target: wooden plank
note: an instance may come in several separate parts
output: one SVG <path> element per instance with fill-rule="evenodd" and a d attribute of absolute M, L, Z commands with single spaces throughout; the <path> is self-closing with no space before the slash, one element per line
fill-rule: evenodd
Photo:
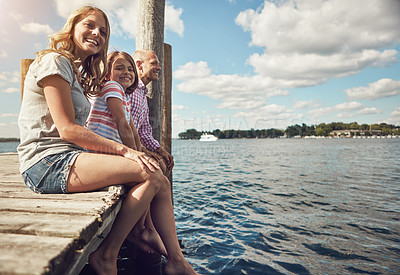
<path fill-rule="evenodd" d="M 92 239 L 80 250 L 76 250 L 73 259 L 65 259 L 70 261 L 71 265 L 66 269 L 66 275 L 74 275 L 79 273 L 83 268 L 87 262 L 89 254 L 96 249 L 100 245 L 104 238 L 109 232 L 118 213 L 122 204 L 122 200 L 120 200 L 113 211 L 104 219 L 100 227 L 94 235 Z"/>
<path fill-rule="evenodd" d="M 110 229 L 122 203 L 121 197 L 126 190 L 121 186 L 114 186 L 101 191 L 75 194 L 36 194 L 24 185 L 18 170 L 18 155 L 14 154 L 0 154 L 0 274 L 78 274 L 86 263 L 88 255 L 98 247 Z"/>
<path fill-rule="evenodd" d="M 0 211 L 28 211 L 34 213 L 41 213 L 70 214 L 70 215 L 83 213 L 90 214 L 97 214 L 101 209 L 104 205 L 101 199 L 90 201 L 84 201 L 69 199 L 71 200 L 65 200 L 54 198 L 41 199 L 23 198 L 9 198 L 5 199 L 0 199 Z"/>
<path fill-rule="evenodd" d="M 65 238 L 45 236 L 37 236 L 13 234 L 0 234 L 0 274 L 44 274 L 50 271 L 51 267 L 49 263 L 49 260 L 56 258 L 64 248 L 69 246 L 73 242 L 73 238 Z"/>
<path fill-rule="evenodd" d="M 89 226 L 90 224 L 96 217 L 84 214 L 80 215 L 75 215 L 48 213 L 36 213 L 24 212 L 4 211 L 0 211 L 0 233 L 8 233 L 29 235 L 48 236 L 71 238 L 79 238 L 81 233 L 81 229 Z"/>

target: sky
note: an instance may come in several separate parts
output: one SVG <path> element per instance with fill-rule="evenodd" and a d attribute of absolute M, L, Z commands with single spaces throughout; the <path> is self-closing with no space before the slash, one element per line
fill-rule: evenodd
<path fill-rule="evenodd" d="M 172 88 L 172 137 L 193 127 L 199 131 L 227 130 L 267 129 L 271 128 L 284 129 L 288 126 L 303 123 L 310 125 L 335 122 L 357 122 L 361 124 L 386 123 L 400 126 L 400 0 L 236 0 L 167 0 L 165 14 L 165 33 L 164 42 L 172 46 L 173 83 Z M 74 0 L 0 0 L 0 137 L 19 137 L 17 122 L 20 105 L 20 59 L 34 58 L 36 52 L 47 47 L 49 35 L 61 29 L 71 11 L 84 4 L 91 4 L 105 11 L 111 23 L 111 36 L 109 49 L 133 53 L 135 47 L 137 0 L 100 0 L 96 1 Z"/>

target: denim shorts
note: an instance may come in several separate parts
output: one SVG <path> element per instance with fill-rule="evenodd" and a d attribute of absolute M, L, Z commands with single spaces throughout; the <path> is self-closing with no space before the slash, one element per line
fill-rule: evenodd
<path fill-rule="evenodd" d="M 46 156 L 24 172 L 21 174 L 24 180 L 26 185 L 33 191 L 37 193 L 68 193 L 67 186 L 67 181 L 72 167 L 78 155 L 83 152 L 79 150 L 74 150 L 52 155 Z"/>

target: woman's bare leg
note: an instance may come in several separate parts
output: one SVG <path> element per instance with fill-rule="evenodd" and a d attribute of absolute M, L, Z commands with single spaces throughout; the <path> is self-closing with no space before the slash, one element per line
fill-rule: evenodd
<path fill-rule="evenodd" d="M 119 184 L 124 184 L 132 187 L 124 200 L 123 204 L 110 232 L 97 250 L 90 255 L 90 260 L 91 264 L 99 274 L 116 275 L 117 271 L 116 261 L 119 250 L 124 240 L 151 203 L 151 211 L 154 224 L 162 239 L 167 250 L 168 256 L 168 262 L 166 266 L 166 274 L 196 274 L 192 267 L 184 258 L 177 239 L 173 209 L 172 204 L 170 184 L 167 178 L 158 170 L 154 173 L 142 170 L 136 162 L 119 156 L 83 153 L 79 155 L 72 168 L 68 182 L 68 192 L 82 192 L 100 189 L 109 186 Z"/>
<path fill-rule="evenodd" d="M 166 274 L 197 274 L 184 257 L 179 244 L 176 231 L 176 228 L 171 195 L 171 185 L 166 177 L 159 191 L 151 203 L 151 213 L 155 227 L 162 239 L 168 254 L 168 261 L 165 270 Z"/>
<path fill-rule="evenodd" d="M 142 170 L 136 162 L 122 157 L 109 155 L 82 153 L 76 160 L 72 168 L 68 182 L 68 192 L 80 192 L 94 190 L 108 186 L 118 184 L 124 184 L 131 187 L 123 202 L 120 210 L 109 233 L 98 249 L 90 255 L 90 263 L 99 275 L 117 275 L 117 259 L 118 253 L 123 242 L 128 234 L 140 218 L 148 208 L 153 198 L 158 191 L 163 181 L 163 175 L 159 169 L 154 173 Z"/>

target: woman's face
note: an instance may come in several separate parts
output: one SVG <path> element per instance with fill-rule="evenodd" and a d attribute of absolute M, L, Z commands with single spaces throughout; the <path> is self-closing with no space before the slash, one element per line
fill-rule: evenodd
<path fill-rule="evenodd" d="M 74 54 L 75 56 L 80 58 L 82 62 L 89 56 L 99 53 L 104 47 L 107 35 L 106 23 L 105 19 L 101 13 L 94 11 L 91 12 L 79 22 L 76 24 L 73 35 L 73 41 L 75 45 Z"/>
<path fill-rule="evenodd" d="M 122 57 L 117 57 L 113 63 L 112 66 L 110 76 L 110 80 L 118 82 L 124 89 L 125 92 L 127 90 L 126 89 L 132 85 L 135 79 L 135 75 L 133 65 L 129 61 Z"/>

